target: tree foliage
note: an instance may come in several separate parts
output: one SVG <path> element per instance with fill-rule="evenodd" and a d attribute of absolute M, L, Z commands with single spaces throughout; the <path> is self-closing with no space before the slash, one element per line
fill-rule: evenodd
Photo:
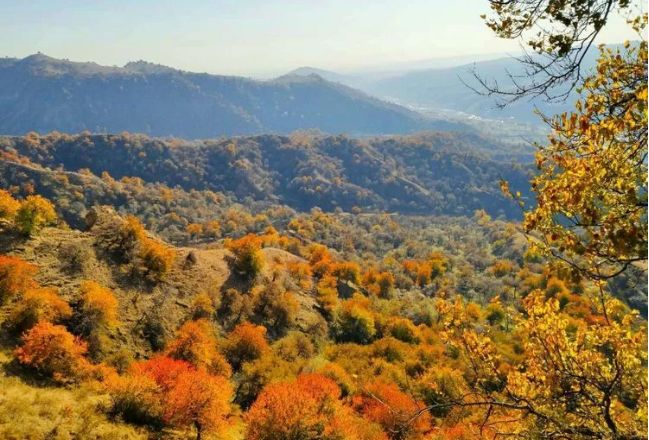
<path fill-rule="evenodd" d="M 31 235 L 40 229 L 45 226 L 54 224 L 58 218 L 53 204 L 48 200 L 38 195 L 31 195 L 21 202 L 20 207 L 16 213 L 15 222 L 21 232 L 26 235 Z"/>
<path fill-rule="evenodd" d="M 87 362 L 84 357 L 87 348 L 85 343 L 70 333 L 62 326 L 52 324 L 46 321 L 41 321 L 25 333 L 22 338 L 22 344 L 15 350 L 15 354 L 20 363 L 32 368 L 41 374 L 60 382 L 75 380 L 85 373 Z"/>
<path fill-rule="evenodd" d="M 531 182 L 537 196 L 537 207 L 526 213 L 524 224 L 528 231 L 537 231 L 541 234 L 543 247 L 581 272 L 597 278 L 605 278 L 615 276 L 632 264 L 645 259 L 647 254 L 647 43 L 643 41 L 636 45 L 627 45 L 623 51 L 603 49 L 596 74 L 586 79 L 583 85 L 584 99 L 577 102 L 576 112 L 559 116 L 550 121 L 553 130 L 548 146 L 541 147 L 537 155 L 537 164 L 541 173 Z"/>

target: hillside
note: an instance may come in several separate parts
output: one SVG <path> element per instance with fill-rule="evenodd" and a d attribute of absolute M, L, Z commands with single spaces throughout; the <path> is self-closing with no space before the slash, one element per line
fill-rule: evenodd
<path fill-rule="evenodd" d="M 0 150 L 5 152 L 5 160 L 14 161 L 21 156 L 42 167 L 72 171 L 87 169 L 99 177 L 104 171 L 114 178 L 137 177 L 145 181 L 162 183 L 170 187 L 178 186 L 185 190 L 207 190 L 229 194 L 241 200 L 245 198 L 287 205 L 301 212 L 316 207 L 329 211 L 339 208 L 346 211 L 356 208 L 366 211 L 394 211 L 406 214 L 471 215 L 477 209 L 485 208 L 491 215 L 515 218 L 520 215 L 518 207 L 501 194 L 498 184 L 500 179 L 507 179 L 515 189 L 527 195 L 530 167 L 495 160 L 475 151 L 477 144 L 488 150 L 490 143 L 476 136 L 444 133 L 405 137 L 384 137 L 359 140 L 341 136 L 262 136 L 200 141 L 165 140 L 136 135 L 59 135 L 0 138 Z M 19 174 L 11 180 L 12 173 L 5 172 L 6 185 L 21 185 Z"/>
<path fill-rule="evenodd" d="M 327 133 L 372 134 L 397 134 L 426 129 L 460 129 L 463 125 L 427 118 L 399 106 L 381 101 L 351 88 L 327 81 L 318 76 L 286 76 L 269 81 L 256 81 L 248 78 L 186 72 L 141 61 L 129 63 L 123 67 L 111 67 L 60 60 L 39 54 L 20 59 L 4 59 L 0 65 L 0 133 L 20 135 L 32 131 L 46 133 L 51 131 L 76 132 L 87 130 L 94 132 L 140 132 L 155 136 L 176 136 L 194 139 L 230 135 L 269 133 L 287 133 L 300 129 L 317 129 Z"/>
<path fill-rule="evenodd" d="M 289 223 L 235 239 L 239 232 L 224 232 L 225 239 L 186 247 L 170 245 L 144 229 L 136 218 L 118 216 L 111 207 L 88 207 L 84 224 L 73 230 L 45 213 L 53 205 L 36 195 L 17 200 L 0 191 L 3 209 L 0 225 L 0 385 L 6 392 L 0 406 L 18 419 L 0 418 L 0 438 L 48 438 L 51 431 L 68 437 L 105 439 L 162 438 L 250 439 L 259 424 L 272 433 L 267 438 L 279 438 L 284 425 L 266 422 L 299 399 L 319 415 L 324 405 L 343 421 L 323 417 L 305 429 L 330 429 L 349 439 L 395 439 L 390 434 L 401 425 L 390 417 L 394 406 L 408 419 L 421 408 L 453 401 L 455 387 L 467 387 L 475 364 L 447 341 L 451 319 L 474 324 L 480 333 L 494 336 L 505 369 L 526 361 L 524 335 L 518 328 L 517 307 L 538 294 L 561 297 L 564 313 L 578 330 L 599 324 L 596 306 L 571 290 L 588 288 L 583 283 L 550 271 L 515 224 L 493 220 L 481 210 L 471 218 L 400 217 L 379 214 L 359 215 L 314 211 L 309 214 L 292 214 Z M 479 433 L 480 423 L 464 411 L 427 411 L 403 438 L 420 440 L 432 432 L 441 433 L 440 439 L 452 438 L 458 432 Z M 646 288 L 639 281 L 645 273 L 630 271 L 617 281 L 617 294 L 635 306 L 646 309 Z M 645 323 L 619 302 L 615 313 L 626 313 L 642 335 Z M 377 398 L 390 403 L 377 417 L 371 406 Z M 312 393 L 327 391 L 325 400 L 313 402 Z M 190 415 L 179 419 L 167 416 L 171 410 Z M 24 223 L 36 226 L 25 234 Z M 57 411 L 65 413 L 64 419 L 53 417 Z M 22 209 L 31 204 L 31 215 Z M 228 218 L 216 217 L 225 225 Z"/>

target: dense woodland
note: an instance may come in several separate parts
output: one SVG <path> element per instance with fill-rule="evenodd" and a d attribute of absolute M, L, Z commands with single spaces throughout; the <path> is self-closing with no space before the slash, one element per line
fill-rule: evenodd
<path fill-rule="evenodd" d="M 164 184 L 171 188 L 179 187 L 185 190 L 208 190 L 229 194 L 240 200 L 245 198 L 287 205 L 297 210 L 307 210 L 316 207 L 329 211 L 336 209 L 421 214 L 470 215 L 477 209 L 484 209 L 494 216 L 520 219 L 520 209 L 499 191 L 499 179 L 507 179 L 513 188 L 529 195 L 529 178 L 533 167 L 493 159 L 475 150 L 475 145 L 488 145 L 489 141 L 469 134 L 439 133 L 419 136 L 354 139 L 343 136 L 319 136 L 297 132 L 292 137 L 264 136 L 190 142 L 176 139 L 166 140 L 131 134 L 111 135 L 82 134 L 73 136 L 56 133 L 43 136 L 32 133 L 27 136 L 16 138 L 0 138 L 0 150 L 6 162 L 15 162 L 63 171 L 87 171 L 106 179 L 138 178 L 145 182 Z M 17 185 L 29 183 L 27 176 L 6 172 L 5 185 Z M 102 200 L 87 200 L 94 204 Z"/>
<path fill-rule="evenodd" d="M 119 135 L 36 133 L 0 140 L 0 439 L 125 439 L 374 440 L 566 439 L 647 440 L 647 44 L 601 49 L 596 73 L 579 80 L 581 96 L 573 111 L 547 120 L 552 134 L 537 150 L 535 168 L 500 161 L 474 148 L 475 136 L 441 133 L 403 137 L 355 138 L 302 133 L 194 141 L 152 138 L 125 133 Z M 494 2 L 487 23 L 498 35 L 511 39 L 548 20 L 556 25 L 554 35 L 532 37 L 531 47 L 556 59 L 558 71 L 516 93 L 549 94 L 552 87 L 568 84 L 586 29 L 603 27 L 606 7 L 630 8 L 628 2 L 597 0 L 585 7 L 581 1 L 530 1 Z M 628 24 L 641 34 L 646 30 L 647 15 L 640 15 Z"/>

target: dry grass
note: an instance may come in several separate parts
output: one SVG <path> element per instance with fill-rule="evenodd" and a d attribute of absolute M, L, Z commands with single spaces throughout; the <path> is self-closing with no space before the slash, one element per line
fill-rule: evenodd
<path fill-rule="evenodd" d="M 16 378 L 0 377 L 0 438 L 10 440 L 35 440 L 46 439 L 50 440 L 85 439 L 146 439 L 147 435 L 130 426 L 108 420 L 101 409 L 106 403 L 106 396 L 96 394 L 89 388 L 83 387 L 72 390 L 60 388 L 38 388 L 27 385 Z"/>

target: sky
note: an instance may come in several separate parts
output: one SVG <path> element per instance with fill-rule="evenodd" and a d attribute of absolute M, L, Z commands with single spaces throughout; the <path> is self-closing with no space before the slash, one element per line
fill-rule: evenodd
<path fill-rule="evenodd" d="M 484 24 L 479 14 L 489 13 L 488 0 L 188 0 L 181 1 L 156 0 L 0 0 L 0 56 L 22 57 L 39 52 L 57 58 L 65 58 L 75 61 L 94 61 L 100 64 L 121 66 L 130 61 L 144 60 L 191 71 L 251 76 L 276 75 L 304 65 L 345 72 L 433 58 L 466 57 L 488 54 L 518 53 L 518 42 L 498 39 Z M 621 18 L 615 18 L 606 28 L 600 39 L 604 43 L 617 43 L 634 38 Z"/>

